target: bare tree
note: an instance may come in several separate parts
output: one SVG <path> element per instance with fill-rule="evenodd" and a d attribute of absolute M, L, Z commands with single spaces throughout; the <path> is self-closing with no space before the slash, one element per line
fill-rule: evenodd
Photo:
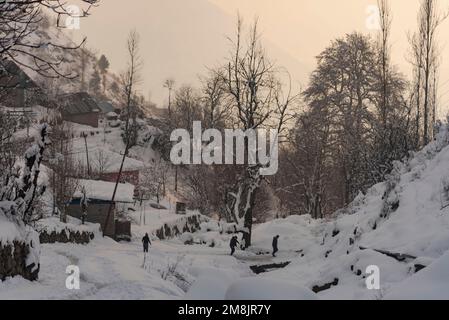
<path fill-rule="evenodd" d="M 116 181 L 106 219 L 106 224 L 104 228 L 105 231 L 111 214 L 113 214 L 113 205 L 118 187 L 121 180 L 121 175 L 123 171 L 124 163 L 128 154 L 129 150 L 137 138 L 137 132 L 130 132 L 134 130 L 130 125 L 132 119 L 135 126 L 136 124 L 136 111 L 133 104 L 136 96 L 136 91 L 137 87 L 140 82 L 140 71 L 142 64 L 139 53 L 139 36 L 136 30 L 130 32 L 127 43 L 128 55 L 128 68 L 122 75 L 122 84 L 124 89 L 123 94 L 125 101 L 126 117 L 124 137 L 125 147 Z M 103 231 L 103 236 L 105 235 Z"/>
<path fill-rule="evenodd" d="M 164 80 L 163 88 L 167 88 L 168 92 L 168 113 L 169 119 L 171 116 L 171 101 L 172 93 L 174 89 L 175 84 L 175 80 L 171 78 Z"/>
<path fill-rule="evenodd" d="M 132 30 L 129 34 L 127 42 L 128 60 L 128 65 L 126 70 L 121 74 L 121 78 L 123 101 L 125 108 L 124 112 L 126 113 L 125 131 L 124 133 L 125 143 L 130 145 L 130 147 L 136 143 L 137 137 L 137 118 L 138 110 L 137 106 L 138 100 L 137 88 L 140 83 L 141 85 L 141 71 L 143 64 L 140 54 L 140 37 L 136 30 Z"/>
<path fill-rule="evenodd" d="M 288 108 L 293 104 L 294 98 L 288 89 L 286 96 L 279 91 L 283 89 L 277 78 L 279 71 L 268 59 L 262 46 L 257 21 L 250 28 L 245 44 L 242 19 L 238 16 L 236 39 L 230 39 L 232 46 L 232 52 L 227 64 L 219 74 L 223 75 L 222 79 L 226 96 L 235 116 L 234 126 L 245 130 L 272 127 L 276 128 L 280 131 L 285 124 L 286 117 Z M 244 247 L 251 246 L 251 238 L 253 218 L 253 209 L 255 204 L 256 194 L 262 181 L 262 177 L 259 171 L 262 166 L 260 164 L 254 165 L 244 165 L 236 183 L 225 192 L 225 205 L 226 215 L 231 218 L 238 226 L 243 235 Z M 245 146 L 248 147 L 248 140 L 245 138 Z"/>
<path fill-rule="evenodd" d="M 389 41 L 391 29 L 391 14 L 388 0 L 378 0 L 378 5 L 380 13 L 380 30 L 378 42 L 380 63 L 380 71 L 381 93 L 381 102 L 380 109 L 381 121 L 383 128 L 383 135 L 385 135 L 387 131 L 387 120 L 389 109 L 389 97 L 388 90 L 389 82 L 388 82 L 390 67 L 390 52 Z"/>
<path fill-rule="evenodd" d="M 418 22 L 419 28 L 418 32 L 423 48 L 423 53 L 422 57 L 423 61 L 422 65 L 423 85 L 424 94 L 423 99 L 423 111 L 424 123 L 423 134 L 424 144 L 427 144 L 433 136 L 433 125 L 431 122 L 436 111 L 435 103 L 432 104 L 431 95 L 432 97 L 432 74 L 437 72 L 438 55 L 437 32 L 438 28 L 447 17 L 447 13 L 443 14 L 439 13 L 437 1 L 433 0 L 422 0 L 419 15 Z"/>
<path fill-rule="evenodd" d="M 204 105 L 204 126 L 208 128 L 224 128 L 226 123 L 230 120 L 232 108 L 230 106 L 230 100 L 226 96 L 226 88 L 222 80 L 224 76 L 219 71 L 211 70 L 210 75 L 202 80 L 202 102 Z"/>
<path fill-rule="evenodd" d="M 105 152 L 105 151 L 101 149 L 102 150 L 98 150 L 95 156 L 95 160 L 94 167 L 96 170 L 99 177 L 103 176 L 107 171 L 111 165 L 111 160 Z"/>
<path fill-rule="evenodd" d="M 149 198 L 156 198 L 158 204 L 160 203 L 160 199 L 165 196 L 167 177 L 169 166 L 161 159 L 157 159 L 152 165 L 147 167 L 143 172 L 142 180 L 140 184 L 140 188 L 142 189 L 143 195 L 145 195 Z"/>
<path fill-rule="evenodd" d="M 60 120 L 53 123 L 50 138 L 52 142 L 48 164 L 51 170 L 50 185 L 53 195 L 53 214 L 60 213 L 60 220 L 63 222 L 67 222 L 67 207 L 78 187 L 78 181 L 77 177 L 78 167 L 73 155 L 73 145 L 72 134 L 70 126 Z"/>

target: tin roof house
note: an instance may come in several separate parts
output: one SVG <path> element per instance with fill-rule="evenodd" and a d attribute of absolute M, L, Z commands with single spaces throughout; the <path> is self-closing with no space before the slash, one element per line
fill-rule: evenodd
<path fill-rule="evenodd" d="M 61 109 L 61 113 L 63 120 L 79 124 L 86 125 L 93 127 L 98 128 L 99 116 L 101 111 L 98 105 L 92 97 L 88 93 L 84 92 L 78 92 L 59 96 L 59 102 Z"/>
<path fill-rule="evenodd" d="M 105 235 L 117 240 L 130 239 L 131 235 L 131 228 L 130 221 L 124 218 L 124 214 L 128 207 L 134 203 L 134 186 L 126 183 L 119 183 L 114 201 L 112 201 L 112 197 L 115 186 L 115 183 L 92 180 L 79 180 L 79 185 L 67 210 L 67 214 L 76 218 L 81 219 L 82 213 L 81 202 L 83 198 L 83 188 L 85 191 L 86 197 L 88 200 L 86 222 L 99 223 Z M 112 211 L 108 218 L 108 212 L 111 205 L 113 206 Z"/>
<path fill-rule="evenodd" d="M 7 60 L 0 62 L 0 103 L 11 108 L 29 108 L 35 105 L 47 106 L 46 96 L 43 91 L 29 75 L 20 67 L 15 62 Z"/>

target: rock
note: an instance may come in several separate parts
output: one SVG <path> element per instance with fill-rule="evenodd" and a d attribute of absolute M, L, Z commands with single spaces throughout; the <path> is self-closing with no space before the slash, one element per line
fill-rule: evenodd
<path fill-rule="evenodd" d="M 337 286 L 339 281 L 338 277 L 337 279 L 336 277 L 333 282 L 327 283 L 323 285 L 319 286 L 320 285 L 315 285 L 312 289 L 313 292 L 318 293 L 322 291 L 330 289 L 333 286 Z"/>
<path fill-rule="evenodd" d="M 250 266 L 250 269 L 256 274 L 258 274 L 271 271 L 273 269 L 277 269 L 284 268 L 291 263 L 288 260 L 287 262 L 281 263 L 276 263 L 264 265 L 256 265 Z"/>

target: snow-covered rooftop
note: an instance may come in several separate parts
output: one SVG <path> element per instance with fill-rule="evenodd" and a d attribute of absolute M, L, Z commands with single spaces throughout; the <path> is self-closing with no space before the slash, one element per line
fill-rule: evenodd
<path fill-rule="evenodd" d="M 107 201 L 112 199 L 113 192 L 115 187 L 115 183 L 102 181 L 92 180 L 79 180 L 79 186 L 77 190 L 74 195 L 74 198 L 82 198 L 82 193 L 81 191 L 84 186 L 86 192 L 87 198 L 91 199 Z M 119 183 L 117 191 L 115 197 L 115 202 L 133 202 L 134 188 L 135 188 L 132 184 L 124 183 Z"/>
<path fill-rule="evenodd" d="M 108 149 L 96 146 L 96 147 L 88 149 L 89 155 L 89 162 L 90 168 L 96 170 L 100 170 L 106 173 L 114 173 L 119 171 L 123 155 L 119 153 L 108 150 Z M 123 168 L 124 171 L 129 171 L 138 170 L 144 168 L 145 166 L 142 161 L 137 160 L 132 158 L 126 157 Z M 83 166 L 87 166 L 87 160 L 86 153 L 85 149 L 81 148 L 76 151 L 75 158 L 78 163 Z"/>

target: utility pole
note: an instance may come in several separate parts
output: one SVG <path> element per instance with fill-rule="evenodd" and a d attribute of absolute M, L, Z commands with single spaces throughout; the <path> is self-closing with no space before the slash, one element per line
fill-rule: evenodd
<path fill-rule="evenodd" d="M 87 135 L 85 132 L 83 132 L 83 136 L 85 143 L 86 156 L 87 166 L 88 176 L 90 177 L 91 172 L 90 171 L 89 155 L 88 152 Z"/>

